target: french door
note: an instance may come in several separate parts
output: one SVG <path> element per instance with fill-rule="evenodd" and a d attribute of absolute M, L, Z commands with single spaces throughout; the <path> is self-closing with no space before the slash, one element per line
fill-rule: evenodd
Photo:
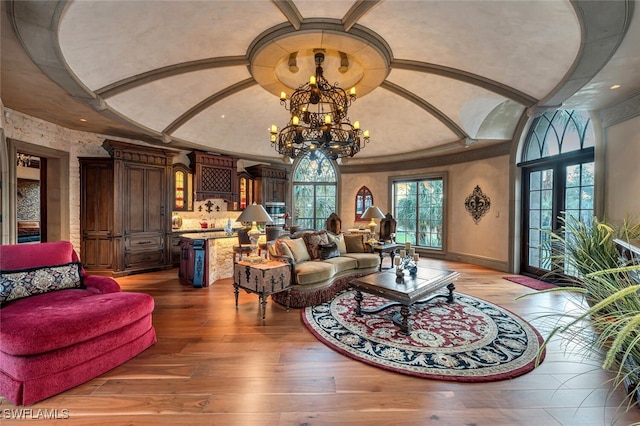
<path fill-rule="evenodd" d="M 558 232 L 562 227 L 561 217 L 568 221 L 578 220 L 587 224 L 591 223 L 594 211 L 594 167 L 592 151 L 581 155 L 559 156 L 552 161 L 545 161 L 538 164 L 523 165 L 523 246 L 521 264 L 523 273 L 539 276 L 547 275 L 552 270 L 551 249 L 547 232 L 551 231 Z"/>

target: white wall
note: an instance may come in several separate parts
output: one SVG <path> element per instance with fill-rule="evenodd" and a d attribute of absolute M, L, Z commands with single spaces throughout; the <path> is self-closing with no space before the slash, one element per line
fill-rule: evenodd
<path fill-rule="evenodd" d="M 606 159 L 605 174 L 606 178 L 605 187 L 605 217 L 611 222 L 620 222 L 628 216 L 640 219 L 640 116 L 607 128 L 605 133 Z"/>

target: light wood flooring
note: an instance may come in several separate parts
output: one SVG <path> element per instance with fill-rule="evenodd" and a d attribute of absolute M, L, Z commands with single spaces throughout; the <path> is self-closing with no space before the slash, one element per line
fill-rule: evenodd
<path fill-rule="evenodd" d="M 134 359 L 91 381 L 28 408 L 36 415 L 40 409 L 67 411 L 69 418 L 58 422 L 65 425 L 325 425 L 535 425 L 628 425 L 640 421 L 640 411 L 636 406 L 627 413 L 620 409 L 623 391 L 610 393 L 607 381 L 611 376 L 601 371 L 598 362 L 584 360 L 578 355 L 567 354 L 559 344 L 552 344 L 543 364 L 527 375 L 504 381 L 470 384 L 421 379 L 385 371 L 342 356 L 319 342 L 302 324 L 299 310 L 288 311 L 268 301 L 266 323 L 262 324 L 256 295 L 241 292 L 239 307 L 236 311 L 231 279 L 221 280 L 208 288 L 196 289 L 180 284 L 175 270 L 137 275 L 117 279 L 125 291 L 147 292 L 155 298 L 154 324 L 159 341 Z M 419 266 L 446 268 L 461 272 L 461 278 L 456 282 L 457 290 L 501 305 L 529 321 L 545 335 L 545 325 L 536 320 L 540 314 L 565 307 L 565 299 L 559 295 L 541 294 L 515 301 L 516 296 L 536 291 L 502 279 L 507 274 L 467 264 L 430 260 L 422 258 Z M 25 424 L 25 420 L 12 420 L 9 411 L 15 407 L 0 397 L 0 425 Z M 39 424 L 52 424 L 51 420 L 32 420 Z"/>

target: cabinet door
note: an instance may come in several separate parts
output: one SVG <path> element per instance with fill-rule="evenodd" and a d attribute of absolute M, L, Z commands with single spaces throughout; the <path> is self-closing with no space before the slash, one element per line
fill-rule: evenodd
<path fill-rule="evenodd" d="M 126 195 L 124 204 L 126 213 L 125 216 L 125 233 L 150 232 L 156 232 L 163 233 L 165 228 L 164 224 L 165 206 L 165 194 L 166 190 L 164 174 L 164 170 L 159 168 L 139 166 L 137 165 L 127 165 L 126 170 L 126 178 L 127 186 L 125 190 Z"/>

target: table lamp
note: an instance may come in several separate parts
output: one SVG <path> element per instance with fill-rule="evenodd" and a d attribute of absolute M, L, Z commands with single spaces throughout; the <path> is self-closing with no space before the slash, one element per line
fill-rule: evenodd
<path fill-rule="evenodd" d="M 369 206 L 361 216 L 362 219 L 372 219 L 368 225 L 371 231 L 371 236 L 370 240 L 375 240 L 374 236 L 375 234 L 375 230 L 376 226 L 375 219 L 381 219 L 385 217 L 385 216 L 378 207 L 374 206 Z"/>
<path fill-rule="evenodd" d="M 248 259 L 249 262 L 254 263 L 262 262 L 262 258 L 257 254 L 258 240 L 261 234 L 257 227 L 257 223 L 274 223 L 271 217 L 267 212 L 262 205 L 254 203 L 246 207 L 237 219 L 238 222 L 252 222 L 252 227 L 248 232 L 252 252 Z"/>

